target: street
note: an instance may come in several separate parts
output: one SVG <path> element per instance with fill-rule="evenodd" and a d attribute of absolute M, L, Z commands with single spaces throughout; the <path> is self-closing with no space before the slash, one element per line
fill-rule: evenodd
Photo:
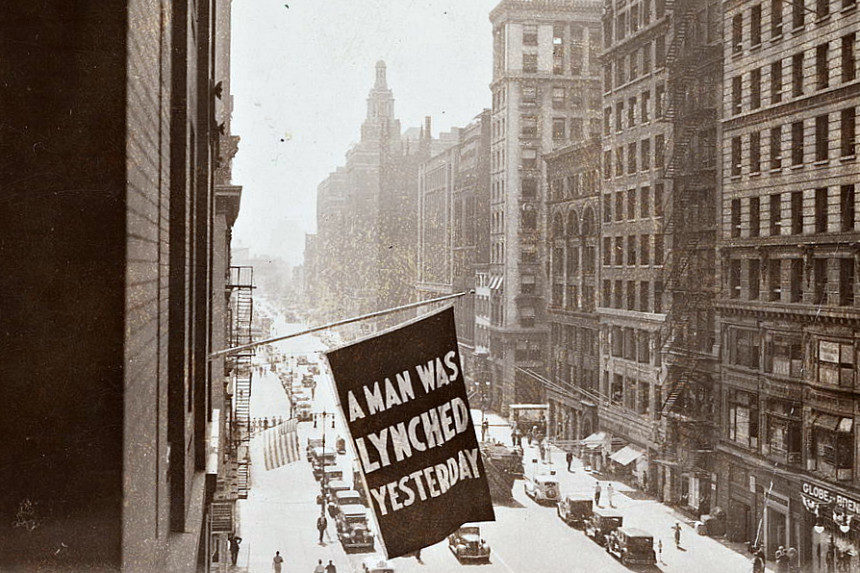
<path fill-rule="evenodd" d="M 326 565 L 330 559 L 340 571 L 360 571 L 362 562 L 373 554 L 368 553 L 346 554 L 337 540 L 333 520 L 329 519 L 330 540 L 318 545 L 315 524 L 319 509 L 315 501 L 320 487 L 304 457 L 298 462 L 268 471 L 263 467 L 261 441 L 255 437 L 252 441 L 252 486 L 248 499 L 240 502 L 242 548 L 239 559 L 239 571 L 264 572 L 272 570 L 272 558 L 277 550 L 285 558 L 284 571 L 311 572 L 319 559 Z M 491 547 L 491 562 L 486 565 L 473 565 L 482 572 L 581 571 L 621 572 L 629 570 L 579 530 L 568 526 L 558 518 L 554 505 L 540 506 L 525 495 L 521 479 L 514 486 L 514 502 L 505 506 L 495 505 L 496 521 L 480 524 L 482 535 Z M 624 516 L 626 526 L 638 527 L 654 535 L 654 542 L 662 541 L 662 562 L 651 571 L 694 571 L 701 573 L 751 570 L 747 557 L 721 545 L 717 540 L 698 535 L 682 520 L 681 549 L 675 549 L 671 527 L 679 520 L 671 509 L 651 499 L 637 499 L 628 486 L 614 481 L 614 504 Z M 539 465 L 543 473 L 555 468 L 562 494 L 581 492 L 591 496 L 596 481 L 575 458 L 571 473 L 564 466 L 564 453 L 555 448 L 550 457 L 554 465 L 535 463 L 539 456 L 537 448 L 526 446 L 524 457 L 525 475 L 532 476 Z M 277 375 L 266 368 L 263 376 L 255 375 L 251 398 L 251 417 L 289 416 L 289 401 Z M 421 552 L 422 563 L 411 557 L 391 560 L 398 573 L 420 572 L 429 573 L 456 571 L 460 566 L 444 541 Z M 334 390 L 327 368 L 323 363 L 314 401 L 314 413 L 326 412 L 325 432 L 327 447 L 333 446 L 335 437 L 347 435 L 337 418 L 332 429 L 330 414 L 335 408 Z M 307 354 L 326 349 L 317 337 L 306 336 L 272 345 L 271 352 L 287 355 Z M 490 437 L 501 442 L 510 442 L 510 433 L 503 419 L 489 412 Z M 322 437 L 323 427 L 321 420 L 315 429 L 312 422 L 299 423 L 299 432 L 302 454 L 308 437 Z M 348 454 L 337 456 L 337 463 L 348 483 L 352 481 L 352 463 Z M 302 326 L 277 320 L 274 326 L 279 333 L 299 330 Z M 481 411 L 472 409 L 474 425 L 480 431 Z M 603 506 L 608 503 L 604 493 Z"/>

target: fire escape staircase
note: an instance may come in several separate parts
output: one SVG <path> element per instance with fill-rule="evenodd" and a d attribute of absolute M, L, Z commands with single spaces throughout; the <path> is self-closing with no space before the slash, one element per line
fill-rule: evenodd
<path fill-rule="evenodd" d="M 252 383 L 252 359 L 255 354 L 254 349 L 244 349 L 231 356 L 234 381 L 233 394 L 233 445 L 237 452 L 236 473 L 238 497 L 246 499 L 250 488 L 250 464 L 248 447 L 251 435 L 250 414 L 250 399 Z M 230 276 L 227 287 L 230 291 L 230 303 L 232 319 L 230 326 L 230 347 L 239 347 L 253 343 L 252 331 L 253 315 L 253 266 L 231 266 L 229 270 Z"/>

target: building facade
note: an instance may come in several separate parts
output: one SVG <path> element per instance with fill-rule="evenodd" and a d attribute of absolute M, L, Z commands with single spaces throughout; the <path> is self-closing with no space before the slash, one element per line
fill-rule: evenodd
<path fill-rule="evenodd" d="M 546 394 L 549 407 L 550 435 L 559 441 L 581 440 L 596 431 L 600 367 L 598 347 L 599 321 L 597 310 L 599 279 L 600 188 L 601 178 L 600 164 L 601 150 L 599 136 L 564 147 L 545 156 L 548 189 L 547 212 L 549 223 L 547 246 L 549 274 L 549 296 L 547 314 L 550 327 L 549 347 L 550 365 Z"/>
<path fill-rule="evenodd" d="M 859 566 L 856 500 L 860 499 L 860 473 L 857 468 L 858 436 L 854 423 L 858 409 L 857 381 L 858 339 L 857 283 L 858 253 L 856 116 L 860 83 L 857 76 L 857 32 L 860 21 L 854 1 L 770 2 L 737 1 L 724 3 L 724 61 L 719 244 L 722 292 L 718 302 L 718 334 L 721 347 L 721 384 L 719 396 L 718 501 L 728 512 L 730 536 L 761 543 L 771 558 L 778 545 L 797 547 L 803 563 L 813 571 L 828 571 L 837 565 L 855 569 Z"/>
<path fill-rule="evenodd" d="M 487 273 L 489 291 L 489 373 L 503 413 L 511 403 L 531 403 L 543 400 L 543 386 L 531 373 L 545 374 L 548 334 L 545 307 L 547 292 L 546 273 L 543 267 L 546 230 L 546 178 L 542 155 L 600 129 L 599 106 L 600 3 L 577 0 L 554 0 L 532 1 L 503 0 L 490 12 L 494 41 L 490 208 L 490 262 Z"/>

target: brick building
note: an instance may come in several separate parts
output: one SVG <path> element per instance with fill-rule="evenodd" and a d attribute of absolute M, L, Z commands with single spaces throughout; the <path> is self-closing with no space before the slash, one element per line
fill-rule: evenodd
<path fill-rule="evenodd" d="M 860 473 L 858 469 L 857 393 L 858 327 L 857 296 L 858 239 L 857 204 L 856 116 L 860 83 L 857 76 L 857 32 L 860 22 L 855 1 L 786 2 L 771 0 L 726 2 L 723 27 L 725 32 L 721 159 L 722 200 L 719 242 L 722 288 L 718 306 L 718 333 L 721 345 L 720 440 L 718 447 L 718 502 L 728 511 L 730 535 L 739 540 L 759 540 L 771 558 L 778 545 L 798 547 L 802 561 L 814 571 L 830 570 L 828 564 L 844 563 L 852 569 L 858 567 L 856 500 L 860 499 Z"/>
<path fill-rule="evenodd" d="M 564 147 L 545 156 L 547 177 L 547 213 L 549 229 L 547 244 L 549 275 L 549 298 L 547 312 L 550 329 L 549 347 L 550 357 L 549 381 L 546 391 L 551 427 L 549 434 L 559 440 L 578 440 L 591 435 L 597 428 L 597 411 L 600 367 L 598 350 L 599 318 L 596 311 L 599 282 L 600 158 L 601 151 L 599 137 L 593 137 Z"/>
<path fill-rule="evenodd" d="M 216 194 L 213 172 L 217 161 L 215 86 L 227 69 L 214 61 L 214 25 L 229 26 L 229 10 L 206 1 L 193 4 L 131 0 L 111 3 L 53 1 L 16 4 L 4 20 L 2 53 L 7 115 L 1 129 L 7 168 L 0 208 L 0 254 L 13 264 L 2 274 L 3 354 L 4 404 L 0 507 L 0 568 L 171 570 L 208 570 L 212 548 L 210 503 L 230 462 L 225 443 L 229 405 L 223 366 L 210 361 L 208 354 L 223 342 L 226 308 L 223 290 L 216 291 L 228 259 L 229 228 L 238 208 L 237 189 Z"/>
<path fill-rule="evenodd" d="M 546 278 L 543 266 L 546 223 L 546 183 L 542 155 L 599 130 L 599 94 L 600 2 L 576 0 L 503 0 L 490 12 L 494 41 L 490 210 L 490 262 L 486 275 L 489 292 L 489 355 L 490 375 L 503 413 L 512 402 L 537 402 L 543 399 L 542 384 L 528 373 L 545 372 L 548 331 L 545 312 Z"/>

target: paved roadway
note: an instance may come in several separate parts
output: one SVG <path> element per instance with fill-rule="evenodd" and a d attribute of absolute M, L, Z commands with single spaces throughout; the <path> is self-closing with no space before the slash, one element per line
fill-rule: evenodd
<path fill-rule="evenodd" d="M 318 545 L 315 521 L 319 511 L 315 501 L 319 487 L 306 460 L 266 472 L 263 466 L 261 445 L 256 438 L 252 441 L 252 488 L 248 499 L 239 503 L 241 534 L 243 541 L 238 570 L 272 572 L 271 560 L 276 550 L 285 557 L 284 572 L 311 572 L 318 559 L 332 560 L 340 572 L 359 571 L 363 560 L 373 554 L 346 555 L 336 539 L 334 526 L 329 519 L 329 532 L 333 539 Z M 596 571 L 609 572 L 628 570 L 580 531 L 569 527 L 559 520 L 553 507 L 540 506 L 525 496 L 521 480 L 514 487 L 515 504 L 495 507 L 497 521 L 481 524 L 482 534 L 492 548 L 491 563 L 486 565 L 460 565 L 443 542 L 422 551 L 422 563 L 413 558 L 400 558 L 392 561 L 398 573 L 445 573 L 472 566 L 481 573 Z M 671 526 L 677 518 L 671 509 L 652 500 L 636 500 L 622 494 L 630 489 L 616 482 L 615 503 L 625 516 L 626 524 L 648 530 L 663 542 L 663 563 L 650 571 L 741 572 L 751 570 L 748 559 L 714 540 L 696 535 L 685 523 L 680 551 L 673 546 Z M 251 400 L 251 417 L 289 416 L 289 403 L 276 374 L 267 371 L 263 376 L 255 375 Z M 563 453 L 556 451 L 553 456 L 563 493 L 593 491 L 595 480 L 574 461 L 574 472 L 566 472 Z M 288 355 L 311 353 L 325 348 L 319 339 L 309 336 L 275 344 L 273 350 Z M 323 366 L 314 404 L 315 411 L 332 412 L 335 407 L 334 392 L 327 370 Z M 491 415 L 491 435 L 502 442 L 511 438 L 500 417 Z M 307 422 L 299 425 L 301 444 L 310 436 L 320 436 L 322 428 Z M 338 464 L 347 482 L 351 482 L 352 465 L 347 456 L 338 456 Z M 526 448 L 526 475 L 534 473 L 535 448 Z M 327 422 L 326 439 L 345 434 L 338 419 L 333 430 Z M 301 327 L 276 321 L 275 332 L 290 332 Z M 476 427 L 480 428 L 480 412 L 473 411 Z"/>

